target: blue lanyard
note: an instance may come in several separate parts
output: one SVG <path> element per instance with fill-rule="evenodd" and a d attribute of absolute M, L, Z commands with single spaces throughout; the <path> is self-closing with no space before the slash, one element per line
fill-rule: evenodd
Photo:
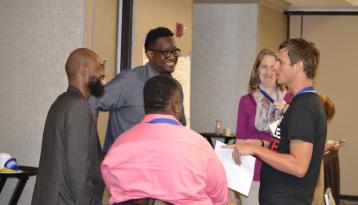
<path fill-rule="evenodd" d="M 316 91 L 314 87 L 315 86 L 308 86 L 306 87 L 305 87 L 298 91 L 294 96 L 295 98 L 295 96 L 309 92 L 315 92 Z"/>
<path fill-rule="evenodd" d="M 274 99 L 263 90 L 260 88 L 259 89 L 262 95 L 264 95 L 264 97 L 265 97 L 272 103 L 276 102 L 275 101 Z"/>
<path fill-rule="evenodd" d="M 158 118 L 154 119 L 148 122 L 149 123 L 153 124 L 160 123 L 165 123 L 175 125 L 180 125 L 180 123 L 174 120 L 165 118 Z"/>

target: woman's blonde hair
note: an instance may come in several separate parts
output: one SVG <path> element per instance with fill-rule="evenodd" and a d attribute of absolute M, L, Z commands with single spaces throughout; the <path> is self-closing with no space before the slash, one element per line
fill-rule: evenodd
<path fill-rule="evenodd" d="M 257 56 L 254 64 L 252 70 L 249 82 L 248 89 L 249 92 L 254 92 L 258 90 L 259 86 L 260 80 L 259 81 L 258 69 L 262 60 L 264 56 L 273 56 L 277 61 L 277 56 L 275 52 L 271 50 L 267 49 L 264 49 L 260 51 Z M 276 81 L 276 85 L 279 86 L 280 90 L 284 90 L 285 88 L 286 87 L 279 85 Z"/>

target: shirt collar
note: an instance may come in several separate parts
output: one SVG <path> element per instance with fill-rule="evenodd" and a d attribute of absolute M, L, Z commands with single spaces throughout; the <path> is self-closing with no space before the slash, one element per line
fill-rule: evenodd
<path fill-rule="evenodd" d="M 159 75 L 159 74 L 152 66 L 149 62 L 145 64 L 146 65 L 144 66 L 148 68 L 150 77 L 153 77 Z"/>
<path fill-rule="evenodd" d="M 147 62 L 144 66 L 148 68 L 149 72 L 149 76 L 152 77 L 159 75 L 161 74 L 155 70 L 152 65 L 148 62 L 148 64 Z M 171 72 L 170 74 L 167 75 L 172 76 Z"/>
<path fill-rule="evenodd" d="M 70 85 L 69 84 L 67 91 L 69 94 L 74 94 L 79 96 L 84 99 L 86 99 L 78 88 L 74 86 Z"/>
<path fill-rule="evenodd" d="M 180 123 L 175 117 L 171 115 L 161 114 L 147 114 L 143 119 L 141 122 L 141 123 L 145 123 L 157 118 L 164 118 L 174 120 Z"/>

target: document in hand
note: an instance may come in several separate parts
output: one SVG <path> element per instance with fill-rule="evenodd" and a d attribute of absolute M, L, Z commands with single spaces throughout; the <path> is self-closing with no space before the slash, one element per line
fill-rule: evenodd
<path fill-rule="evenodd" d="M 241 164 L 239 165 L 236 164 L 233 159 L 232 156 L 233 149 L 223 148 L 221 147 L 225 144 L 217 140 L 215 146 L 215 151 L 219 159 L 223 165 L 226 173 L 229 188 L 239 192 L 247 196 L 248 196 L 253 178 L 254 173 L 254 169 L 256 158 L 250 155 L 244 155 L 240 156 Z"/>

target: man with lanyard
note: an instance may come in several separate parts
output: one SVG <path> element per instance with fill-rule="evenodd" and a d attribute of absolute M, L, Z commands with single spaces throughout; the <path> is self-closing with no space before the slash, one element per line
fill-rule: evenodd
<path fill-rule="evenodd" d="M 210 145 L 202 136 L 181 124 L 179 120 L 182 112 L 182 106 L 179 95 L 179 87 L 173 78 L 163 75 L 159 75 L 148 80 L 144 87 L 144 102 L 146 115 L 141 122 L 122 134 L 111 147 L 101 165 L 102 175 L 108 189 L 111 194 L 110 204 L 168 204 L 163 201 L 173 204 L 188 205 L 210 205 L 214 204 L 221 205 L 226 204 L 228 191 L 226 176 L 224 169 Z"/>
<path fill-rule="evenodd" d="M 133 69 L 128 69 L 120 73 L 105 86 L 105 94 L 99 98 L 92 96 L 89 100 L 95 121 L 97 121 L 98 112 L 102 112 L 109 111 L 109 119 L 103 151 L 106 153 L 117 137 L 122 133 L 141 121 L 145 114 L 143 106 L 143 86 L 148 79 L 157 75 L 169 75 L 174 72 L 177 61 L 180 54 L 180 49 L 176 47 L 173 34 L 168 28 L 162 27 L 151 29 L 147 34 L 144 46 L 145 48 L 145 53 L 149 60 L 149 62 L 143 66 L 140 66 Z M 177 81 L 180 91 L 180 97 L 183 102 L 183 92 L 180 83 Z M 183 114 L 180 122 L 184 125 L 186 125 L 185 115 Z"/>
<path fill-rule="evenodd" d="M 276 71 L 278 83 L 285 84 L 294 96 L 273 134 L 274 138 L 268 149 L 252 144 L 237 144 L 234 148 L 234 158 L 239 164 L 239 155 L 254 155 L 260 158 L 264 162 L 261 171 L 261 183 L 259 197 L 260 204 L 267 205 L 310 205 L 311 203 L 318 176 L 323 154 L 326 135 L 326 118 L 323 107 L 313 85 L 313 80 L 316 75 L 317 68 L 319 61 L 319 51 L 315 48 L 314 44 L 303 39 L 289 39 L 281 44 L 279 48 L 278 58 L 280 63 L 278 70 Z M 227 148 L 233 147 L 228 145 Z"/>

